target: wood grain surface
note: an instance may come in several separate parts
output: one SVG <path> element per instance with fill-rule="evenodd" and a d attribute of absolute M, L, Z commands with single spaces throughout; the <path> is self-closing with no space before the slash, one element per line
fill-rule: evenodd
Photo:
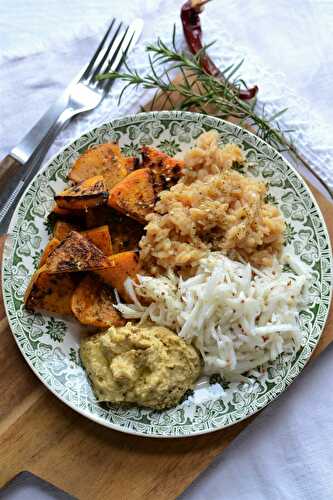
<path fill-rule="evenodd" d="M 69 408 L 48 391 L 32 372 L 22 357 L 10 332 L 2 303 L 0 307 L 0 391 L 1 395 L 0 412 L 0 487 L 21 471 L 28 470 L 80 499 L 95 500 L 110 498 L 125 500 L 134 500 L 138 499 L 155 500 L 173 499 L 183 492 L 190 484 L 211 462 L 251 421 L 255 416 L 227 429 L 206 435 L 182 439 L 150 439 L 131 436 L 107 429 L 81 416 Z M 322 352 L 333 339 L 333 317 L 331 309 L 325 330 L 312 359 Z M 331 242 L 333 234 L 333 219 L 330 215 L 333 205 L 320 194 L 315 192 L 318 201 L 329 227 Z"/>

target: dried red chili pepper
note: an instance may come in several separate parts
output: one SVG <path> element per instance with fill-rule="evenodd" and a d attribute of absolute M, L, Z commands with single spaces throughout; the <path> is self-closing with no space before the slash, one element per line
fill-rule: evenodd
<path fill-rule="evenodd" d="M 210 0 L 188 0 L 182 5 L 181 12 L 181 17 L 184 34 L 189 48 L 194 55 L 203 48 L 202 41 L 202 31 L 200 19 L 200 13 L 202 12 L 204 5 Z M 207 73 L 213 76 L 217 76 L 221 75 L 221 72 L 208 55 L 205 53 L 202 57 L 201 62 L 202 66 Z M 253 98 L 257 93 L 259 87 L 255 86 L 251 88 L 239 90 L 239 98 L 243 100 L 248 100 Z"/>

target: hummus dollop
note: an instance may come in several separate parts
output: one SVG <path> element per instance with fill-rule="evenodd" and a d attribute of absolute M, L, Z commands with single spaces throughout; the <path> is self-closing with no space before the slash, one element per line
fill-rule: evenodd
<path fill-rule="evenodd" d="M 187 390 L 191 388 L 201 372 L 201 357 L 194 347 L 188 344 L 168 328 L 154 325 L 139 325 L 128 323 L 123 327 L 112 327 L 105 332 L 97 334 L 82 341 L 80 351 L 81 358 L 89 376 L 95 393 L 98 400 L 116 403 L 134 403 L 138 405 L 160 410 L 175 406 L 181 399 Z"/>

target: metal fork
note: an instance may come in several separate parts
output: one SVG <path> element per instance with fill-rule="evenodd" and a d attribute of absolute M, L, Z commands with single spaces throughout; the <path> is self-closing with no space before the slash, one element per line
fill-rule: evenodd
<path fill-rule="evenodd" d="M 0 163 L 0 234 L 6 231 L 17 201 L 40 167 L 42 160 L 54 139 L 59 132 L 72 117 L 80 113 L 92 110 L 97 107 L 108 93 L 112 84 L 112 80 L 106 80 L 96 81 L 97 74 L 105 72 L 116 71 L 122 63 L 126 55 L 137 41 L 142 31 L 143 21 L 139 18 L 129 26 L 125 28 L 113 19 L 108 29 L 89 63 L 84 67 L 69 85 L 58 99 L 18 145 Z"/>

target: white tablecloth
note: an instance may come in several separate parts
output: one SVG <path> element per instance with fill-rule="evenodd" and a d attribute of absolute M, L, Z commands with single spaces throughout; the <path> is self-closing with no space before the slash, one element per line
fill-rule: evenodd
<path fill-rule="evenodd" d="M 333 186 L 333 53 L 332 49 L 333 27 L 333 0 L 278 0 L 271 2 L 260 0 L 215 0 L 207 6 L 203 21 L 207 41 L 218 40 L 212 52 L 221 67 L 245 57 L 241 75 L 250 83 L 257 83 L 260 88 L 260 98 L 270 112 L 288 106 L 288 112 L 283 119 L 283 125 L 296 129 L 295 140 L 297 146 L 322 176 Z M 157 35 L 169 40 L 174 21 L 178 23 L 179 0 L 123 0 L 119 2 L 115 0 L 1 0 L 0 5 L 0 92 L 1 99 L 0 156 L 4 156 L 20 139 L 89 57 L 105 29 L 108 20 L 113 16 L 129 20 L 140 15 L 145 21 L 144 35 L 129 62 L 140 70 L 145 69 L 144 42 L 155 40 Z M 307 368 L 287 392 L 263 412 L 183 495 L 182 499 L 239 500 L 283 499 L 304 500 L 333 498 L 333 349 L 329 348 L 314 364 Z M 85 129 L 114 117 L 138 110 L 144 96 L 139 92 L 131 92 L 119 107 L 117 102 L 120 86 L 116 84 L 111 95 L 99 109 L 73 122 L 61 133 L 48 156 L 75 137 Z M 182 37 L 178 29 L 179 44 Z"/>

